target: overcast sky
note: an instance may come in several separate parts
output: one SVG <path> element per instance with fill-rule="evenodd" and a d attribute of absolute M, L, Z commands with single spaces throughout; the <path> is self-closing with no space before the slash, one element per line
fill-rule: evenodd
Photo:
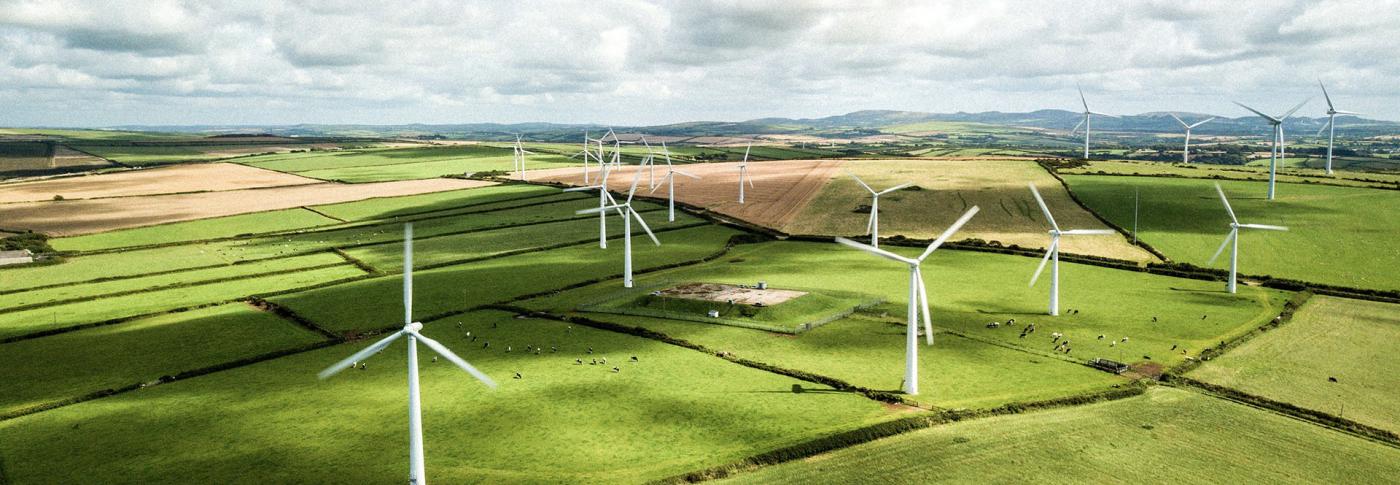
<path fill-rule="evenodd" d="M 632 125 L 701 120 L 742 120 L 763 117 L 820 117 L 870 108 L 942 112 L 1078 108 L 1075 83 L 1083 84 L 1092 109 L 1105 112 L 1192 111 L 1241 116 L 1247 113 L 1230 103 L 1234 99 L 1278 112 L 1318 93 L 1317 79 L 1324 79 L 1339 109 L 1362 111 L 1374 118 L 1400 120 L 1400 1 L 1222 1 L 1100 2 L 1084 0 L 1008 2 L 987 0 L 923 2 L 813 1 L 654 2 L 595 0 L 583 2 L 397 2 L 333 1 L 89 2 L 0 0 L 0 126 L 104 126 L 124 124 L 462 123 L 538 121 Z M 1301 112 L 1315 117 L 1326 109 L 1320 97 Z"/>

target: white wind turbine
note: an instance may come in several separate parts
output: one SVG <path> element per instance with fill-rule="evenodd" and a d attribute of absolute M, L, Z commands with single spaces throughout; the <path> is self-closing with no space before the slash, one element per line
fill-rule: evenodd
<path fill-rule="evenodd" d="M 1230 231 L 1222 244 L 1206 264 L 1213 265 L 1215 261 L 1221 254 L 1227 245 L 1231 246 L 1229 278 L 1227 288 L 1230 293 L 1236 293 L 1237 286 L 1238 242 L 1238 236 L 1240 228 L 1280 231 L 1288 231 L 1287 227 L 1281 226 L 1257 224 L 1241 224 L 1236 217 L 1219 183 L 1214 186 L 1231 220 Z"/>
<path fill-rule="evenodd" d="M 514 170 L 517 171 L 520 180 L 525 180 L 525 165 L 526 159 L 525 154 L 535 154 L 524 149 L 521 140 L 521 136 L 517 135 L 516 145 L 514 146 L 513 161 Z M 587 177 L 586 172 L 586 165 L 585 168 L 585 178 Z"/>
<path fill-rule="evenodd" d="M 421 485 L 426 484 L 422 430 L 417 352 L 419 341 L 491 388 L 496 387 L 496 383 L 489 377 L 471 365 L 438 342 L 419 333 L 424 325 L 412 319 L 412 224 L 405 224 L 403 289 L 404 313 L 404 325 L 402 329 L 320 372 L 317 377 L 325 379 L 373 356 L 401 337 L 407 337 L 408 391 L 409 408 L 410 460 L 409 483 Z"/>
<path fill-rule="evenodd" d="M 654 170 L 655 166 L 654 161 L 655 154 L 645 136 L 640 136 L 640 140 L 644 145 L 647 151 L 647 152 L 640 165 L 648 165 L 648 180 L 649 178 L 648 188 L 653 189 L 656 187 L 654 175 Z"/>
<path fill-rule="evenodd" d="M 674 189 L 675 175 L 679 174 L 694 179 L 700 179 L 700 177 L 681 170 L 675 169 L 669 156 L 669 152 L 663 140 L 662 145 L 662 152 L 667 165 L 667 173 L 663 176 L 662 183 L 653 187 L 650 192 L 653 193 L 663 184 L 668 187 L 668 222 L 674 222 L 674 199 L 675 191 Z"/>
<path fill-rule="evenodd" d="M 1047 221 L 1051 226 L 1049 233 L 1051 237 L 1051 241 L 1045 255 L 1030 281 L 1029 286 L 1033 287 L 1049 261 L 1054 260 L 1051 269 L 1051 277 L 1049 303 L 1049 315 L 1055 316 L 1059 314 L 1059 260 L 1060 238 L 1065 235 L 1112 235 L 1116 232 L 1112 230 L 1078 229 L 1074 230 L 1061 230 L 1053 218 L 1041 195 L 1033 184 L 1027 184 Z"/>
<path fill-rule="evenodd" d="M 871 236 L 871 246 L 875 247 L 879 247 L 879 199 L 881 195 L 893 192 L 913 185 L 913 183 L 905 183 L 880 191 L 875 190 L 853 173 L 847 172 L 853 178 L 872 195 L 871 213 L 868 219 L 867 231 Z"/>
<path fill-rule="evenodd" d="M 599 167 L 600 171 L 598 178 L 600 184 L 586 186 L 572 187 L 563 189 L 564 192 L 579 192 L 593 190 L 599 190 L 599 207 L 600 209 L 608 206 L 610 202 L 616 204 L 607 188 L 607 181 L 610 171 L 608 164 L 602 162 L 600 157 Z M 600 228 L 599 237 L 599 248 L 607 249 L 606 213 L 600 210 L 599 217 Z M 602 149 L 600 141 L 600 155 Z"/>
<path fill-rule="evenodd" d="M 1185 129 L 1185 139 L 1183 153 L 1183 163 L 1189 163 L 1189 144 L 1191 137 L 1191 130 L 1217 118 L 1211 117 L 1201 121 L 1192 124 L 1188 124 L 1172 113 L 1167 113 L 1173 118 L 1181 124 Z"/>
<path fill-rule="evenodd" d="M 908 265 L 910 272 L 907 312 L 905 376 L 903 390 L 907 395 L 918 395 L 917 348 L 917 340 L 919 317 L 921 308 L 927 345 L 933 345 L 933 338 L 928 297 L 920 267 L 921 263 L 964 225 L 979 211 L 979 207 L 973 206 L 948 228 L 917 258 L 909 258 L 878 248 L 840 237 L 836 238 L 836 242 Z"/>
<path fill-rule="evenodd" d="M 1334 106 L 1325 88 L 1319 80 L 1320 87 L 1321 87 L 1328 106 L 1328 120 L 1326 124 L 1319 129 L 1317 136 L 1321 135 L 1322 131 L 1329 130 L 1328 146 L 1326 164 L 1325 168 L 1328 175 L 1333 174 L 1332 164 L 1333 154 L 1333 145 L 1335 133 L 1335 119 L 1336 115 L 1360 115 L 1360 113 L 1338 110 Z"/>
<path fill-rule="evenodd" d="M 1278 160 L 1285 158 L 1284 151 L 1283 121 L 1307 103 L 1310 99 L 1302 102 L 1281 116 L 1277 117 L 1270 116 L 1236 101 L 1235 103 L 1265 119 L 1272 126 L 1272 135 L 1269 182 L 1267 192 L 1267 198 L 1272 201 L 1275 197 L 1276 168 Z"/>
<path fill-rule="evenodd" d="M 747 165 L 749 154 L 751 147 L 751 141 L 747 148 L 743 159 L 738 167 L 739 173 L 739 190 L 738 201 L 741 205 L 745 203 L 745 183 L 747 182 L 751 188 L 753 185 L 752 181 L 747 178 Z"/>
<path fill-rule="evenodd" d="M 1091 111 L 1088 106 L 1081 87 L 1078 88 L 1084 110 L 1082 113 L 1083 118 L 1070 133 L 1071 137 L 1082 126 L 1084 129 L 1084 160 L 1089 159 L 1089 146 L 1091 122 L 1091 115 L 1105 116 L 1112 118 L 1118 118 L 1117 116 L 1101 113 Z"/>
<path fill-rule="evenodd" d="M 633 287 L 632 266 L 631 221 L 634 217 L 654 243 L 659 246 L 659 241 L 649 228 L 638 212 L 632 207 L 631 203 L 641 176 L 640 166 L 635 173 L 633 181 L 629 190 L 626 202 L 618 204 L 614 201 L 614 205 L 593 208 L 577 211 L 577 214 L 599 213 L 605 216 L 608 210 L 617 210 L 624 221 L 623 239 L 624 243 L 624 287 L 629 288 Z"/>

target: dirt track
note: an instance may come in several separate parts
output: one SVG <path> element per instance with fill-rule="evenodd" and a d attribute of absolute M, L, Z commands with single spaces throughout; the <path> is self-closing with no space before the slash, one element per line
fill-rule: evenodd
<path fill-rule="evenodd" d="M 51 201 L 56 194 L 66 199 L 81 199 L 209 191 L 219 191 L 321 183 L 321 181 L 284 173 L 229 163 L 178 165 L 166 167 L 0 185 L 0 204 L 20 202 Z"/>
<path fill-rule="evenodd" d="M 493 185 L 489 182 L 452 179 L 421 180 L 358 184 L 319 183 L 303 185 L 225 191 L 91 199 L 0 204 L 0 227 L 26 229 L 58 236 L 68 236 L 165 223 L 297 207 L 301 206 L 345 202 L 377 197 L 399 196 Z"/>
<path fill-rule="evenodd" d="M 702 178 L 698 180 L 680 176 L 676 177 L 676 200 L 767 227 L 781 228 L 791 221 L 838 171 L 843 162 L 836 160 L 791 160 L 783 161 L 751 162 L 747 171 L 754 185 L 745 189 L 746 204 L 738 204 L 738 162 L 677 165 L 677 168 Z M 528 172 L 527 179 L 559 182 L 571 185 L 582 185 L 582 168 L 564 168 Z M 631 185 L 636 166 L 625 166 L 609 175 L 609 189 L 625 193 Z M 644 171 L 638 186 L 638 195 L 648 195 L 648 173 Z M 665 165 L 655 169 L 655 182 L 660 183 L 665 173 Z M 651 197 L 666 198 L 666 190 L 664 186 L 651 193 Z"/>

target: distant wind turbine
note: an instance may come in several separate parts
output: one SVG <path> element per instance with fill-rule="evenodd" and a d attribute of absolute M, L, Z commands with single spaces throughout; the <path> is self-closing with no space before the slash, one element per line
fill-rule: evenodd
<path fill-rule="evenodd" d="M 593 190 L 599 190 L 599 208 L 603 208 L 616 203 L 607 188 L 607 180 L 611 171 L 608 164 L 602 162 L 600 157 L 599 167 L 600 171 L 598 178 L 600 184 L 566 188 L 562 190 L 565 192 L 579 192 Z M 607 249 L 606 213 L 600 211 L 599 216 L 599 248 Z M 599 153 L 602 154 L 601 141 L 599 143 Z"/>
<path fill-rule="evenodd" d="M 871 241 L 870 246 L 879 248 L 879 199 L 881 195 L 893 192 L 913 185 L 913 183 L 905 183 L 880 191 L 875 190 L 853 173 L 847 172 L 854 179 L 872 195 L 871 213 L 868 219 L 867 231 L 871 236 Z"/>
<path fill-rule="evenodd" d="M 1215 188 L 1231 220 L 1230 231 L 1220 247 L 1206 264 L 1211 266 L 1224 250 L 1227 245 L 1231 246 L 1229 278 L 1227 288 L 1230 293 L 1236 293 L 1237 284 L 1238 244 L 1238 237 L 1240 228 L 1280 231 L 1288 231 L 1287 227 L 1281 226 L 1257 224 L 1240 224 L 1220 185 L 1216 183 Z"/>
<path fill-rule="evenodd" d="M 492 379 L 471 365 L 438 342 L 419 333 L 424 325 L 412 319 L 412 224 L 406 224 L 405 230 L 403 286 L 404 324 L 402 329 L 320 372 L 317 377 L 325 379 L 373 356 L 401 337 L 406 337 L 408 345 L 407 352 L 410 448 L 409 446 L 410 464 L 409 483 L 421 485 L 426 483 L 422 429 L 417 352 L 417 343 L 422 343 L 438 354 L 459 367 L 492 389 L 497 385 Z"/>
<path fill-rule="evenodd" d="M 1079 92 L 1084 111 L 1082 112 L 1083 118 L 1070 133 L 1071 136 L 1078 131 L 1079 127 L 1083 125 L 1084 131 L 1084 153 L 1083 157 L 1085 160 L 1089 159 L 1089 148 L 1091 121 L 1091 115 L 1105 116 L 1112 118 L 1119 118 L 1116 116 L 1091 111 L 1087 105 L 1087 101 L 1081 87 L 1078 87 Z"/>
<path fill-rule="evenodd" d="M 525 180 L 525 154 L 535 154 L 524 149 L 521 140 L 521 135 L 516 135 L 517 140 L 514 147 L 513 160 L 514 168 L 517 172 L 521 181 Z"/>
<path fill-rule="evenodd" d="M 1263 118 L 1271 125 L 1273 138 L 1271 142 L 1271 152 L 1269 182 L 1267 192 L 1267 198 L 1272 201 L 1275 197 L 1276 169 L 1278 161 L 1284 158 L 1284 141 L 1283 124 L 1284 120 L 1306 104 L 1310 99 L 1303 101 L 1281 116 L 1277 117 L 1270 116 L 1236 101 L 1235 103 Z"/>
<path fill-rule="evenodd" d="M 1189 144 L 1191 137 L 1191 130 L 1217 118 L 1211 117 L 1201 121 L 1192 124 L 1188 124 L 1172 113 L 1167 113 L 1171 116 L 1185 128 L 1185 139 L 1183 153 L 1183 163 L 1189 163 Z"/>
<path fill-rule="evenodd" d="M 1111 230 L 1080 229 L 1076 230 L 1061 230 L 1053 218 L 1041 195 L 1033 184 L 1027 184 L 1047 221 L 1051 226 L 1051 241 L 1045 255 L 1030 281 L 1029 286 L 1033 287 L 1049 261 L 1053 260 L 1051 267 L 1051 275 L 1049 307 L 1049 315 L 1055 316 L 1059 314 L 1059 261 L 1060 237 L 1067 235 L 1111 235 L 1116 233 Z"/>
<path fill-rule="evenodd" d="M 1321 87 L 1328 106 L 1328 120 L 1326 124 L 1318 130 L 1318 136 L 1320 136 L 1323 130 L 1329 130 L 1328 146 L 1326 164 L 1325 168 L 1328 175 L 1333 174 L 1332 164 L 1333 158 L 1333 147 L 1335 132 L 1335 119 L 1336 115 L 1360 115 L 1360 113 L 1338 110 L 1334 106 L 1325 88 L 1319 80 L 1320 87 Z"/>
<path fill-rule="evenodd" d="M 747 164 L 751 147 L 751 141 L 745 151 L 743 159 L 738 167 L 739 173 L 739 188 L 738 201 L 741 205 L 745 203 L 745 183 L 747 182 L 751 188 L 753 185 L 752 181 L 747 178 Z"/>
<path fill-rule="evenodd" d="M 910 269 L 907 312 L 905 376 L 903 390 L 906 394 L 915 395 L 919 394 L 917 364 L 917 340 L 919 317 L 921 308 L 927 345 L 933 345 L 931 322 L 930 305 L 920 267 L 922 262 L 928 257 L 973 217 L 979 210 L 979 206 L 973 206 L 949 227 L 917 258 L 910 258 L 844 238 L 836 237 L 836 242 L 888 259 L 906 264 Z"/>
<path fill-rule="evenodd" d="M 667 173 L 663 176 L 662 183 L 655 186 L 650 190 L 652 194 L 664 184 L 668 187 L 667 197 L 668 199 L 668 222 L 674 222 L 674 212 L 675 192 L 674 181 L 677 174 L 695 179 L 701 178 L 688 172 L 675 169 L 669 156 L 669 152 L 664 141 L 662 143 L 662 152 L 667 165 Z"/>
<path fill-rule="evenodd" d="M 608 210 L 619 210 L 619 215 L 624 219 L 624 287 L 629 288 L 633 287 L 631 229 L 631 221 L 634 217 L 646 233 L 656 245 L 660 245 L 659 241 L 636 210 L 631 205 L 635 193 L 642 173 L 641 167 L 637 168 L 625 203 L 617 204 L 614 200 L 614 205 L 580 210 L 575 213 L 580 214 L 586 214 L 597 213 L 605 215 Z"/>

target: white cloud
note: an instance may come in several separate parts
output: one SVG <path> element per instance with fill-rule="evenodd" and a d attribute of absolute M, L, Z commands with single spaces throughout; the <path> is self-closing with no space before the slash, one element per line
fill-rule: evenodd
<path fill-rule="evenodd" d="M 1159 1 L 1132 3 L 1088 0 L 1036 2 L 986 1 L 913 2 L 769 1 L 657 2 L 619 0 L 512 3 L 297 1 L 234 1 L 203 3 L 0 0 L 0 99 L 3 125 L 66 125 L 243 123 L 423 123 L 544 121 L 643 124 L 696 120 L 735 120 L 771 116 L 816 117 L 863 109 L 942 111 L 1024 110 L 1074 107 L 1073 85 L 1082 82 L 1098 109 L 1113 112 L 1188 110 L 1237 115 L 1232 99 L 1284 105 L 1313 94 L 1318 77 L 1350 108 L 1393 120 L 1400 117 L 1400 96 L 1391 90 L 1400 71 L 1392 40 L 1400 37 L 1400 1 Z"/>

